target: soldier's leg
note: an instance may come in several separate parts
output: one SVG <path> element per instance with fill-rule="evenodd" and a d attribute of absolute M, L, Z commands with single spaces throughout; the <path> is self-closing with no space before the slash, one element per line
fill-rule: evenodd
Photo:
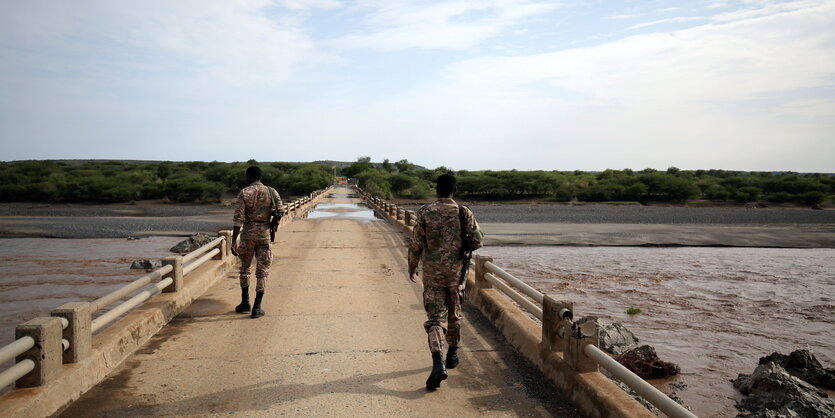
<path fill-rule="evenodd" d="M 458 294 L 457 286 L 453 288 L 448 288 L 446 301 L 448 309 L 448 328 L 446 336 L 446 340 L 450 348 L 456 348 L 459 346 L 461 335 L 460 337 L 461 321 L 463 316 L 462 311 L 461 300 Z"/>
<path fill-rule="evenodd" d="M 269 269 L 272 259 L 272 254 L 268 243 L 257 246 L 255 250 L 256 266 L 256 271 L 255 273 L 257 282 L 256 287 L 256 292 L 264 292 L 265 288 L 265 284 L 269 274 Z"/>
<path fill-rule="evenodd" d="M 239 256 L 241 265 L 239 270 L 240 274 L 241 298 L 241 303 L 235 307 L 235 311 L 239 313 L 249 312 L 252 309 L 249 301 L 249 285 L 250 267 L 254 251 L 251 241 L 241 240 L 239 247 Z"/>
<path fill-rule="evenodd" d="M 240 268 L 239 272 L 240 276 L 240 284 L 242 288 L 249 288 L 250 267 L 255 252 L 255 248 L 252 241 L 241 240 L 239 247 Z"/>
<path fill-rule="evenodd" d="M 261 308 L 261 304 L 264 293 L 266 280 L 272 256 L 268 243 L 261 243 L 255 247 L 256 267 L 256 277 L 257 281 L 256 288 L 256 297 L 252 309 L 251 318 L 257 318 L 266 314 Z"/>
<path fill-rule="evenodd" d="M 429 348 L 432 353 L 443 353 L 445 346 L 446 325 L 447 317 L 446 290 L 445 288 L 425 287 L 423 296 L 424 307 L 427 313 L 428 320 L 424 323 L 424 327 L 427 333 Z"/>

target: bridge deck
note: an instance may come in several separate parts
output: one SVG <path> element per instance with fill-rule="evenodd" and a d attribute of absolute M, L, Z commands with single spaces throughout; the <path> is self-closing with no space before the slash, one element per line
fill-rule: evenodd
<path fill-rule="evenodd" d="M 230 274 L 174 320 L 96 387 L 62 413 L 65 417 L 220 415 L 249 416 L 305 415 L 414 416 L 505 416 L 578 416 L 576 410 L 562 399 L 554 387 L 523 361 L 475 309 L 467 308 L 461 364 L 437 392 L 427 392 L 423 386 L 431 364 L 422 324 L 425 319 L 418 286 L 408 283 L 401 234 L 385 222 L 362 222 L 346 219 L 307 219 L 290 222 L 280 230 L 264 303 L 265 317 L 255 320 L 232 311 L 240 296 L 236 274 Z M 356 199 L 331 198 L 322 202 L 360 202 Z"/>

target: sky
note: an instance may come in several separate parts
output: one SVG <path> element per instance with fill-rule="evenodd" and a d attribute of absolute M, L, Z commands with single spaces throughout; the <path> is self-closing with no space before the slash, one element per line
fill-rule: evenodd
<path fill-rule="evenodd" d="M 257 161 L 353 160 L 368 155 L 375 161 L 405 159 L 424 166 L 459 169 L 580 170 L 664 168 L 835 172 L 835 0 L 734 0 L 718 1 L 636 0 L 608 1 L 466 0 L 429 1 L 391 0 L 80 0 L 72 1 L 4 0 L 0 2 L 0 160 L 41 159 L 99 159 Z"/>

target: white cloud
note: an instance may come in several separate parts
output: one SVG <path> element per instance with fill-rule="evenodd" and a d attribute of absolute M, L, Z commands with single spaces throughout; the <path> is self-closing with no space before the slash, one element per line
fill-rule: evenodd
<path fill-rule="evenodd" d="M 260 84 L 269 85 L 283 83 L 290 79 L 295 66 L 308 60 L 315 60 L 317 56 L 311 41 L 299 27 L 298 22 L 291 16 L 267 19 L 263 12 L 275 6 L 270 0 L 211 1 L 187 0 L 173 2 L 158 0 L 120 3 L 117 8 L 107 1 L 64 3 L 34 0 L 25 2 L 5 2 L 0 10 L 0 34 L 8 48 L 24 48 L 46 68 L 54 67 L 54 48 L 64 49 L 69 56 L 61 56 L 62 65 L 71 64 L 78 73 L 96 73 L 102 68 L 130 73 L 131 78 L 144 70 L 149 74 L 185 72 L 184 78 L 192 82 L 196 76 L 212 83 L 236 85 Z"/>
<path fill-rule="evenodd" d="M 336 0 L 280 0 L 279 4 L 291 10 L 307 11 L 308 10 L 333 10 L 341 8 L 345 6 L 343 2 Z"/>
<path fill-rule="evenodd" d="M 347 48 L 366 48 L 385 51 L 413 48 L 452 50 L 460 50 L 469 49 L 487 40 L 498 36 L 506 30 L 531 18 L 553 10 L 559 7 L 559 3 L 524 0 L 494 0 L 490 1 L 472 0 L 439 1 L 431 2 L 408 0 L 360 0 L 354 10 L 368 13 L 357 32 L 332 41 L 334 45 Z"/>
<path fill-rule="evenodd" d="M 705 20 L 705 17 L 697 16 L 691 17 L 680 17 L 661 19 L 653 21 L 636 24 L 626 29 L 629 30 L 633 30 L 656 25 L 668 23 L 681 23 L 693 21 Z"/>

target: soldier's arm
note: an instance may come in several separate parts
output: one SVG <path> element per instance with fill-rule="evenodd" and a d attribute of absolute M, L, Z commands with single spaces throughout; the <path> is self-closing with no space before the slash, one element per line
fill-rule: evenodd
<path fill-rule="evenodd" d="M 414 226 L 412 232 L 409 243 L 408 254 L 408 264 L 410 277 L 416 273 L 421 256 L 424 250 L 425 234 L 425 230 L 422 224 L 423 220 L 422 217 L 418 216 L 417 222 Z"/>
<path fill-rule="evenodd" d="M 231 240 L 231 246 L 233 254 L 237 256 L 237 249 L 236 245 L 237 239 L 240 233 L 241 228 L 245 219 L 245 208 L 243 196 L 243 190 L 238 195 L 234 208 L 233 223 L 233 234 Z"/>
<path fill-rule="evenodd" d="M 475 249 L 481 248 L 483 244 L 483 238 L 484 236 L 472 212 L 469 208 L 465 208 L 467 225 L 466 225 L 468 232 L 474 239 L 473 241 Z"/>

